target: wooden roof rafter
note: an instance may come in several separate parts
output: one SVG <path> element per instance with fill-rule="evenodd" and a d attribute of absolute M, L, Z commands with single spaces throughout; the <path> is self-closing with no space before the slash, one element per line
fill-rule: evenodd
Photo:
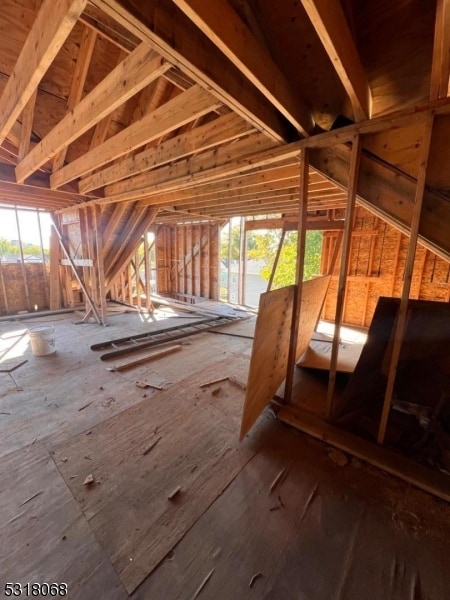
<path fill-rule="evenodd" d="M 135 51 L 128 56 L 115 68 L 69 113 L 62 120 L 18 165 L 16 169 L 17 181 L 20 183 L 65 147 L 91 128 L 151 82 L 157 78 L 171 66 L 147 45 L 141 44 Z"/>
<path fill-rule="evenodd" d="M 66 39 L 86 5 L 87 0 L 62 0 L 56 4 L 51 0 L 44 0 L 16 63 L 14 71 L 9 78 L 0 100 L 0 145 L 13 127 L 17 119 L 32 97 L 42 78 Z"/>
<path fill-rule="evenodd" d="M 248 121 L 257 129 L 266 133 L 269 137 L 278 142 L 288 141 L 296 137 L 295 130 L 281 114 L 277 112 L 261 91 L 256 88 L 235 65 L 229 62 L 219 49 L 209 40 L 171 0 L 150 0 L 143 5 L 135 0 L 97 0 L 97 5 L 106 14 L 128 30 L 133 35 L 150 44 L 173 65 L 194 81 L 212 92 L 224 104 Z"/>
<path fill-rule="evenodd" d="M 242 73 L 253 83 L 296 128 L 304 136 L 308 136 L 314 128 L 314 120 L 310 111 L 294 93 L 292 88 L 286 77 L 275 63 L 271 55 L 239 17 L 227 0 L 210 0 L 206 3 L 202 0 L 172 0 L 176 5 L 191 19 Z"/>
<path fill-rule="evenodd" d="M 432 101 L 441 98 L 446 98 L 449 94 L 450 58 L 450 0 L 437 0 L 437 5 L 435 25 L 435 32 L 432 64 L 430 98 Z"/>
<path fill-rule="evenodd" d="M 301 0 L 303 5 L 351 101 L 356 121 L 361 121 L 371 117 L 371 92 L 366 74 L 362 65 L 356 45 L 346 19 L 340 0 Z"/>

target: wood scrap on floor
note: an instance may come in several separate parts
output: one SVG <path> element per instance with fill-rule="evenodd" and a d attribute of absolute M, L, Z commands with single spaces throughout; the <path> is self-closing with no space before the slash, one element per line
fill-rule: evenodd
<path fill-rule="evenodd" d="M 114 372 L 120 372 L 152 361 L 157 360 L 182 349 L 182 345 L 176 345 L 168 347 L 136 360 L 112 367 L 106 367 L 106 370 Z"/>
<path fill-rule="evenodd" d="M 269 489 L 269 494 L 273 492 L 273 491 L 278 485 L 286 473 L 286 468 L 282 468 L 279 472 L 275 478 L 272 482 Z"/>
<path fill-rule="evenodd" d="M 171 501 L 175 499 L 181 491 L 181 486 L 178 486 L 172 490 L 168 495 L 167 497 L 169 501 Z"/>
<path fill-rule="evenodd" d="M 249 588 L 252 588 L 255 583 L 259 578 L 263 577 L 262 573 L 260 572 L 259 572 L 252 576 L 252 577 L 249 583 Z"/>
<path fill-rule="evenodd" d="M 192 600 L 196 600 L 212 576 L 215 570 L 214 567 L 206 576 L 197 589 L 194 594 L 192 598 Z"/>
<path fill-rule="evenodd" d="M 147 381 L 136 381 L 136 386 L 142 389 L 152 388 L 158 390 L 163 390 L 164 388 L 162 386 L 151 383 Z"/>
<path fill-rule="evenodd" d="M 229 378 L 228 376 L 224 376 L 213 380 L 212 381 L 208 381 L 204 383 L 203 383 L 198 387 L 202 388 L 205 388 L 216 384 L 227 380 Z"/>
<path fill-rule="evenodd" d="M 143 450 L 142 455 L 145 456 L 150 453 L 150 452 L 157 444 L 161 439 L 161 436 L 154 440 Z"/>

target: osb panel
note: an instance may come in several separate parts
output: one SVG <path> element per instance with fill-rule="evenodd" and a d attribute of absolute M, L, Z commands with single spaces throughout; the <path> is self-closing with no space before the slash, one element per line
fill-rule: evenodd
<path fill-rule="evenodd" d="M 31 264 L 26 262 L 25 267 L 26 277 L 30 298 L 30 308 L 27 304 L 22 268 L 20 263 L 9 264 L 1 263 L 1 269 L 6 291 L 6 303 L 3 291 L 3 285 L 0 285 L 0 314 L 6 314 L 6 307 L 7 305 L 9 314 L 14 314 L 20 311 L 36 308 L 40 310 L 48 308 L 45 283 L 42 263 Z M 49 275 L 49 268 L 46 266 L 48 281 Z"/>
<path fill-rule="evenodd" d="M 408 246 L 408 238 L 397 230 L 361 207 L 357 207 L 354 232 L 352 241 L 344 308 L 343 323 L 351 325 L 369 327 L 378 301 L 379 296 L 401 297 L 403 282 L 403 276 Z M 448 302 L 450 293 L 450 264 L 418 244 L 415 259 L 410 298 Z M 334 321 L 335 317 L 339 264 L 338 259 L 325 301 L 323 319 Z M 323 261 L 323 271 L 327 271 L 331 253 L 327 253 Z M 332 238 L 336 236 L 336 232 L 325 232 L 325 238 Z"/>

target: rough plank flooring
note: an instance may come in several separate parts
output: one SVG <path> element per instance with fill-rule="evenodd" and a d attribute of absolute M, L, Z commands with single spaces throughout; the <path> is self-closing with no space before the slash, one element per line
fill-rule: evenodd
<path fill-rule="evenodd" d="M 325 446 L 273 420 L 266 411 L 246 444 L 258 443 L 253 456 L 211 504 L 199 512 L 177 541 L 170 541 L 165 557 L 131 596 L 140 599 L 191 599 L 210 573 L 198 598 L 237 598 L 374 599 L 446 599 L 450 588 L 450 506 L 355 460 L 342 468 L 333 463 Z M 74 325 L 75 315 L 45 319 L 55 325 L 57 354 L 45 357 L 32 357 L 25 331 L 29 323 L 0 323 L 0 360 L 27 358 L 28 362 L 13 372 L 14 382 L 8 374 L 0 374 L 0 504 L 3 510 L 0 524 L 2 591 L 4 581 L 68 581 L 71 599 L 125 599 L 129 596 L 104 547 L 104 540 L 96 534 L 71 491 L 58 468 L 62 465 L 68 479 L 70 461 L 61 463 L 49 451 L 80 446 L 80 441 L 124 422 L 143 406 L 153 406 L 152 422 L 169 417 L 171 389 L 183 408 L 166 427 L 181 439 L 191 427 L 203 427 L 207 415 L 213 415 L 211 444 L 216 420 L 237 440 L 241 406 L 232 400 L 222 412 L 219 394 L 214 405 L 213 387 L 197 394 L 183 380 L 199 383 L 214 378 L 222 362 L 224 375 L 232 367 L 238 379 L 245 380 L 252 343 L 249 339 L 203 333 L 188 340 L 179 353 L 123 373 L 110 373 L 89 346 L 96 341 L 139 332 L 148 326 L 135 314 L 116 314 L 106 330 L 94 325 Z M 122 458 L 110 450 L 117 487 L 129 480 L 116 465 Z M 164 385 L 165 391 L 139 389 L 134 382 L 144 379 Z M 158 465 L 169 461 L 175 451 L 162 445 L 158 450 Z M 201 453 L 192 443 L 185 461 L 201 459 Z M 161 327 L 185 322 L 174 318 L 151 325 Z M 126 442 L 142 451 L 144 437 Z M 240 324 L 235 327 L 251 336 L 251 324 Z M 130 487 L 127 496 L 130 503 L 141 498 Z M 270 486 L 284 468 L 284 475 L 270 494 Z M 200 413 L 198 404 L 206 394 L 208 407 Z M 173 477 L 175 467 L 167 470 L 167 478 Z M 225 392 L 232 385 L 216 384 Z"/>

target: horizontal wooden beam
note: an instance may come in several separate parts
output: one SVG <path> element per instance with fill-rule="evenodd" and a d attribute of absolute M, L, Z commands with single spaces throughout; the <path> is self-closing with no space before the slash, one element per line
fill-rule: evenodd
<path fill-rule="evenodd" d="M 88 0 L 61 0 L 55 3 L 54 0 L 44 0 L 26 40 L 13 71 L 10 76 L 0 99 L 0 145 L 1 145 L 30 99 L 38 86 L 42 78 L 59 51 L 86 5 Z"/>
<path fill-rule="evenodd" d="M 277 66 L 269 52 L 260 44 L 251 31 L 240 18 L 227 0 L 172 0 L 193 22 L 224 54 L 272 103 L 297 129 L 303 136 L 308 136 L 314 128 L 314 122 L 311 112 L 301 101 L 294 92 L 284 73 Z"/>
<path fill-rule="evenodd" d="M 292 217 L 260 219 L 245 222 L 245 231 L 252 231 L 270 229 L 283 229 L 286 231 L 298 231 L 298 216 L 294 216 Z M 306 230 L 313 230 L 325 231 L 338 230 L 342 230 L 344 225 L 343 221 L 328 220 L 326 219 L 316 220 L 307 219 L 306 224 Z"/>
<path fill-rule="evenodd" d="M 30 175 L 62 149 L 68 145 L 121 105 L 151 82 L 156 79 L 171 66 L 153 51 L 147 44 L 141 44 L 133 53 L 128 56 L 103 79 L 76 107 L 73 111 L 69 112 L 47 136 L 20 162 L 16 168 L 17 181 L 22 182 Z"/>
<path fill-rule="evenodd" d="M 351 101 L 356 121 L 360 121 L 369 118 L 371 114 L 371 93 L 368 81 L 360 59 L 358 51 L 344 13 L 340 0 L 301 0 L 304 7 Z"/>
<path fill-rule="evenodd" d="M 55 173 L 50 178 L 51 186 L 56 188 L 102 166 L 171 131 L 195 119 L 212 111 L 220 105 L 219 101 L 208 92 L 197 86 L 195 86 L 172 99 L 134 123 L 127 128 L 93 149 Z"/>
<path fill-rule="evenodd" d="M 220 166 L 235 162 L 235 156 L 245 156 L 253 154 L 256 148 L 263 150 L 273 147 L 273 141 L 267 138 L 264 134 L 256 133 L 232 144 L 207 151 L 199 155 L 176 162 L 172 165 L 160 168 L 111 185 L 105 188 L 105 197 L 119 197 L 130 200 L 141 196 L 141 189 L 151 190 L 163 185 L 167 189 L 180 189 L 183 184 L 187 184 L 200 173 L 207 173 Z"/>
<path fill-rule="evenodd" d="M 98 172 L 83 179 L 79 183 L 80 193 L 84 193 L 149 170 L 185 157 L 191 154 L 201 152 L 215 146 L 232 141 L 253 131 L 253 127 L 236 114 L 230 113 L 211 122 L 193 129 L 168 140 L 159 145 L 122 160 Z"/>
<path fill-rule="evenodd" d="M 398 453 L 357 436 L 326 422 L 309 412 L 293 406 L 285 406 L 277 414 L 277 418 L 307 434 L 319 439 L 375 466 L 446 501 L 450 501 L 450 483 L 448 475 L 426 466 L 403 456 Z"/>

